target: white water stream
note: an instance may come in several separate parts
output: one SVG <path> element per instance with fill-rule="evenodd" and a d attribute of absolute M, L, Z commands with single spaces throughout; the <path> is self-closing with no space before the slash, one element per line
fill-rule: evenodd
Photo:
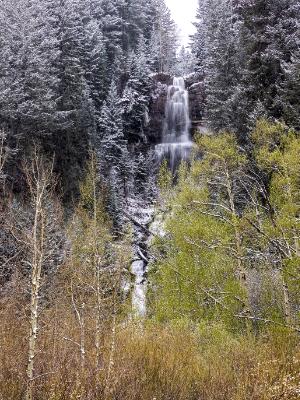
<path fill-rule="evenodd" d="M 142 317 L 146 316 L 146 289 L 145 266 L 145 262 L 142 260 L 137 260 L 132 263 L 131 271 L 135 276 L 135 281 L 132 296 L 132 307 L 133 311 L 136 316 Z"/>

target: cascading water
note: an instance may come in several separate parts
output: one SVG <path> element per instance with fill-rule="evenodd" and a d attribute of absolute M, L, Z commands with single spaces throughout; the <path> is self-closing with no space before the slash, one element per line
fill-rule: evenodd
<path fill-rule="evenodd" d="M 156 146 L 156 152 L 160 161 L 167 159 L 173 172 L 175 172 L 178 165 L 181 160 L 188 160 L 193 144 L 190 138 L 190 130 L 191 124 L 189 114 L 189 98 L 188 93 L 185 87 L 185 83 L 183 77 L 173 78 L 173 84 L 168 87 L 168 92 L 165 113 L 165 120 L 162 135 L 162 142 Z M 139 248 L 135 252 L 135 259 L 132 264 L 131 268 L 131 272 L 134 277 L 132 296 L 132 308 L 134 316 L 143 317 L 147 314 L 146 302 L 147 282 L 147 260 L 142 254 Z M 148 228 L 147 224 L 149 224 L 152 218 L 145 217 L 146 212 L 141 206 L 139 223 Z M 151 223 L 149 231 L 160 231 L 159 227 L 162 223 L 158 218 Z M 159 225 L 155 228 L 155 224 Z M 133 208 L 136 210 L 136 206 Z"/>
<path fill-rule="evenodd" d="M 134 289 L 132 295 L 132 308 L 135 315 L 141 317 L 146 317 L 146 286 L 147 284 L 145 276 L 146 268 L 144 260 L 137 260 L 132 263 L 131 272 L 135 276 Z"/>
<path fill-rule="evenodd" d="M 173 84 L 168 87 L 168 91 L 165 114 L 165 120 L 162 137 L 162 142 L 156 146 L 156 151 L 160 160 L 165 158 L 169 160 L 171 170 L 174 171 L 180 161 L 188 159 L 193 145 L 190 139 L 190 130 L 191 124 L 189 114 L 189 99 L 188 92 L 185 87 L 185 83 L 183 77 L 173 77 Z"/>

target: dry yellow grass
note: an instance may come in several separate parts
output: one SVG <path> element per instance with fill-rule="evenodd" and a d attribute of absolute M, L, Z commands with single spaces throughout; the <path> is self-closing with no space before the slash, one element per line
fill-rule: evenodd
<path fill-rule="evenodd" d="M 295 400 L 300 398 L 299 388 L 300 352 L 297 335 L 287 332 L 269 332 L 258 338 L 251 335 L 238 337 L 230 334 L 221 326 L 192 326 L 186 323 L 177 323 L 166 325 L 151 323 L 142 324 L 137 322 L 119 323 L 118 328 L 112 373 L 108 381 L 107 371 L 111 347 L 110 329 L 104 330 L 102 347 L 103 357 L 100 367 L 95 368 L 95 350 L 93 338 L 93 321 L 87 321 L 86 365 L 83 371 L 80 367 L 80 356 L 75 344 L 62 338 L 67 333 L 75 342 L 79 336 L 76 322 L 71 313 L 63 310 L 49 310 L 43 313 L 39 338 L 39 352 L 36 359 L 35 400 L 282 400 Z M 18 302 L 1 304 L 0 357 L 0 400 L 22 400 L 25 389 L 26 349 L 27 321 Z"/>

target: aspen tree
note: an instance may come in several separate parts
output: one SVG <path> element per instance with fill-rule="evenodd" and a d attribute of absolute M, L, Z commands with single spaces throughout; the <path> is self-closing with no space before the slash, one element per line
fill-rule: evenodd
<path fill-rule="evenodd" d="M 283 326 L 298 331 L 295 311 L 299 306 L 299 239 L 300 235 L 299 214 L 300 187 L 299 182 L 299 159 L 300 155 L 299 136 L 280 124 L 271 124 L 266 121 L 260 121 L 253 135 L 253 155 L 248 158 L 245 150 L 239 146 L 233 134 L 225 133 L 209 137 L 201 137 L 198 141 L 201 156 L 192 162 L 190 168 L 181 167 L 177 185 L 161 192 L 171 211 L 165 225 L 165 236 L 158 241 L 155 283 L 158 288 L 153 302 L 158 318 L 175 318 L 181 315 L 188 315 L 194 319 L 221 319 L 232 329 L 241 328 L 240 322 L 244 321 L 249 329 L 251 321 L 255 329 L 268 325 Z"/>
<path fill-rule="evenodd" d="M 117 321 L 120 303 L 121 274 L 129 264 L 129 260 L 122 258 L 122 253 L 119 249 L 124 247 L 123 240 L 119 241 L 112 234 L 112 225 L 106 212 L 104 198 L 105 189 L 100 179 L 98 162 L 95 154 L 90 152 L 90 158 L 85 179 L 80 186 L 81 197 L 70 225 L 71 253 L 69 268 L 70 277 L 66 279 L 71 283 L 69 290 L 71 303 L 77 323 L 79 339 L 67 337 L 65 339 L 73 343 L 80 351 L 81 364 L 83 368 L 83 353 L 86 359 L 92 357 L 94 369 L 97 373 L 105 369 L 104 344 L 105 333 L 109 332 L 111 343 L 110 353 L 107 368 L 107 382 L 109 382 L 114 361 Z M 86 354 L 86 341 L 88 337 L 93 339 L 94 346 L 91 354 Z M 127 248 L 123 252 L 130 257 L 130 252 Z"/>
<path fill-rule="evenodd" d="M 245 308 L 243 313 L 249 314 L 250 310 L 249 296 L 247 292 L 247 272 L 245 252 L 243 245 L 242 216 L 241 210 L 244 205 L 241 196 L 241 188 L 239 182 L 240 175 L 244 176 L 247 162 L 245 155 L 239 151 L 237 142 L 233 135 L 224 133 L 213 139 L 206 137 L 199 139 L 198 143 L 201 149 L 204 153 L 202 164 L 203 169 L 202 173 L 203 180 L 202 184 L 206 186 L 210 194 L 207 199 L 199 202 L 195 201 L 200 207 L 199 211 L 213 216 L 228 225 L 231 231 L 232 239 L 228 249 L 233 255 L 236 260 L 236 271 L 240 284 L 243 288 L 247 297 L 244 301 Z"/>
<path fill-rule="evenodd" d="M 31 269 L 30 286 L 31 293 L 30 306 L 30 328 L 28 346 L 27 381 L 26 400 L 33 400 L 33 387 L 35 376 L 35 360 L 37 353 L 37 343 L 39 326 L 40 288 L 41 290 L 43 268 L 48 257 L 49 259 L 53 252 L 48 248 L 47 239 L 50 215 L 49 214 L 49 202 L 53 193 L 55 183 L 53 173 L 53 164 L 47 165 L 44 159 L 35 147 L 33 154 L 32 160 L 24 165 L 24 170 L 31 198 L 31 203 L 33 214 L 33 220 L 31 229 L 26 238 L 26 242 L 30 255 L 30 265 Z"/>
<path fill-rule="evenodd" d="M 170 213 L 165 225 L 165 235 L 161 242 L 160 249 L 166 258 L 158 261 L 159 273 L 156 278 L 159 287 L 158 296 L 154 303 L 158 308 L 158 314 L 164 316 L 168 314 L 172 317 L 188 313 L 193 319 L 220 318 L 231 325 L 240 326 L 238 315 L 249 316 L 249 303 L 246 278 L 246 267 L 240 216 L 239 211 L 240 194 L 236 177 L 243 171 L 246 161 L 245 156 L 237 151 L 238 147 L 233 135 L 225 134 L 213 138 L 209 137 L 199 140 L 202 158 L 192 161 L 191 169 L 183 165 L 179 172 L 179 181 L 175 188 L 169 188 L 163 181 L 161 194 L 170 206 Z M 160 178 L 166 174 L 163 167 Z"/>
<path fill-rule="evenodd" d="M 255 155 L 256 161 L 263 173 L 268 175 L 270 182 L 268 190 L 265 190 L 268 207 L 266 217 L 262 226 L 254 225 L 259 235 L 276 250 L 280 264 L 285 320 L 288 325 L 292 326 L 294 321 L 291 296 L 288 282 L 292 279 L 295 283 L 299 278 L 299 262 L 300 258 L 299 247 L 300 230 L 299 217 L 299 204 L 300 198 L 299 173 L 300 144 L 299 137 L 293 130 L 289 130 L 285 125 L 278 123 L 272 124 L 265 120 L 261 120 L 257 122 L 252 138 L 255 148 Z"/>

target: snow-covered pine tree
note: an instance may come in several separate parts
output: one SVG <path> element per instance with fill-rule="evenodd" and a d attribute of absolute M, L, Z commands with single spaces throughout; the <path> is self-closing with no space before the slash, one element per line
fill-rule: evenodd
<path fill-rule="evenodd" d="M 177 30 L 176 25 L 173 20 L 169 9 L 166 5 L 164 0 L 153 0 L 155 8 L 155 15 L 154 26 L 152 32 L 151 43 L 153 64 L 156 72 L 160 72 L 169 73 L 176 59 L 177 43 Z"/>
<path fill-rule="evenodd" d="M 257 0 L 253 1 L 241 1 L 237 8 L 240 21 L 240 41 L 239 46 L 244 55 L 243 74 L 241 81 L 241 95 L 239 101 L 243 106 L 243 115 L 240 116 L 245 122 L 244 130 L 253 125 L 253 121 L 249 120 L 248 116 L 256 112 L 257 107 L 263 105 L 269 117 L 278 118 L 282 117 L 282 105 L 279 99 L 278 87 L 284 82 L 284 77 L 283 64 L 291 58 L 290 42 L 285 40 L 293 33 L 295 28 L 290 23 L 292 2 L 288 0 Z"/>
<path fill-rule="evenodd" d="M 199 4 L 196 27 L 197 31 L 193 38 L 193 52 L 197 58 L 196 72 L 202 77 L 204 77 L 207 95 L 207 104 L 206 113 L 210 126 L 215 130 L 232 127 L 235 114 L 233 107 L 235 89 L 237 85 L 239 72 L 238 68 L 237 51 L 238 26 L 233 4 L 231 0 L 201 0 Z"/>
<path fill-rule="evenodd" d="M 74 193 L 78 194 L 78 183 L 85 165 L 88 155 L 89 135 L 93 129 L 94 123 L 94 107 L 91 98 L 91 92 L 84 73 L 83 62 L 85 50 L 84 20 L 85 16 L 82 12 L 81 3 L 77 0 L 52 0 L 53 6 L 53 15 L 51 19 L 52 24 L 57 26 L 60 55 L 57 63 L 59 84 L 56 94 L 56 103 L 57 109 L 56 126 L 54 138 L 48 144 L 50 150 L 54 151 L 56 155 L 56 164 L 65 192 L 65 198 L 69 200 Z"/>
<path fill-rule="evenodd" d="M 196 64 L 196 60 L 194 54 L 188 49 L 187 49 L 183 46 L 182 46 L 179 51 L 176 58 L 176 63 L 173 69 L 173 71 L 174 75 L 179 76 L 185 76 L 194 72 L 197 66 Z"/>
<path fill-rule="evenodd" d="M 103 35 L 105 44 L 108 61 L 108 67 L 112 67 L 114 63 L 116 58 L 116 54 L 122 51 L 123 47 L 125 24 L 123 17 L 123 11 L 125 4 L 125 0 L 120 0 L 116 1 L 112 0 L 101 0 L 98 8 L 96 17 L 99 22 Z M 112 68 L 108 68 L 111 78 L 114 72 Z"/>
<path fill-rule="evenodd" d="M 155 165 L 156 155 L 151 150 L 147 153 L 139 153 L 136 158 L 135 162 L 134 175 L 135 184 L 134 191 L 137 196 L 142 196 L 145 202 L 150 201 L 154 197 L 156 186 L 156 170 Z"/>
<path fill-rule="evenodd" d="M 124 11 L 123 16 L 126 21 L 126 40 L 125 44 L 124 51 L 130 52 L 130 50 L 136 50 L 142 37 L 146 40 L 150 39 L 155 19 L 156 8 L 153 0 L 145 2 L 144 0 L 126 0 L 123 9 Z"/>
<path fill-rule="evenodd" d="M 42 3 L 36 0 L 31 1 L 3 0 L 0 10 L 0 30 L 1 42 L 0 51 L 1 55 L 0 72 L 0 116 L 1 122 L 6 124 L 14 137 L 21 135 L 26 138 L 26 143 L 44 137 L 52 132 L 54 123 L 56 106 L 55 99 L 58 86 L 57 70 L 56 65 L 60 53 L 55 29 L 50 22 L 50 17 L 48 13 L 50 0 Z"/>
<path fill-rule="evenodd" d="M 234 94 L 238 81 L 238 74 L 237 55 L 238 51 L 237 47 L 238 33 L 234 11 L 231 0 L 223 0 L 221 1 L 216 1 L 211 10 L 210 23 L 208 21 L 208 45 L 205 64 L 205 80 L 207 87 L 207 115 L 210 125 L 216 130 L 220 130 L 226 127 L 232 129 L 234 124 L 235 112 L 234 107 Z"/>
<path fill-rule="evenodd" d="M 107 72 L 108 64 L 105 43 L 103 34 L 100 28 L 99 23 L 95 18 L 94 11 L 91 0 L 85 0 L 86 4 L 80 3 L 84 5 L 81 12 L 84 17 L 83 22 L 83 51 L 81 63 L 84 71 L 85 79 L 90 89 L 91 96 L 93 101 L 96 112 L 96 117 L 99 117 L 99 112 L 105 98 L 106 98 L 110 84 L 110 80 Z"/>
<path fill-rule="evenodd" d="M 300 101 L 299 103 L 300 95 L 300 51 L 299 51 L 293 55 L 290 63 L 286 63 L 283 68 L 284 68 L 284 73 L 285 79 L 279 91 L 280 100 L 282 105 L 283 113 L 283 118 L 287 124 L 294 127 L 298 130 L 300 130 Z"/>
<path fill-rule="evenodd" d="M 111 85 L 107 99 L 104 103 L 102 109 L 99 121 L 99 125 L 100 133 L 97 145 L 97 151 L 99 154 L 99 159 L 102 161 L 103 167 L 115 166 L 118 169 L 120 169 L 120 162 L 123 153 L 126 147 L 126 141 L 124 137 L 122 114 L 123 114 L 123 110 L 115 82 L 113 81 Z M 104 160 L 106 164 L 103 164 Z"/>
<path fill-rule="evenodd" d="M 196 59 L 195 72 L 203 79 L 205 69 L 206 51 L 207 38 L 206 23 L 208 9 L 207 8 L 208 6 L 205 1 L 199 1 L 199 6 L 197 10 L 196 18 L 196 22 L 194 24 L 196 31 L 192 36 L 191 48 L 194 55 Z"/>
<path fill-rule="evenodd" d="M 149 77 L 150 71 L 149 61 L 146 55 L 147 53 L 147 46 L 145 40 L 141 39 L 136 52 L 131 54 L 129 61 L 129 71 L 128 69 L 129 78 L 126 84 L 122 98 L 124 127 L 125 129 L 127 139 L 131 142 L 145 140 L 143 132 L 144 128 L 147 123 L 148 108 L 150 99 L 150 92 L 151 82 Z"/>
<path fill-rule="evenodd" d="M 283 71 L 283 81 L 278 83 L 277 106 L 282 112 L 284 120 L 290 125 L 300 130 L 300 104 L 299 100 L 300 92 L 300 52 L 299 47 L 300 27 L 299 23 L 300 7 L 300 3 L 296 0 L 290 0 L 282 14 L 282 18 L 278 20 L 278 25 L 275 29 L 279 38 L 279 42 L 284 58 L 281 62 L 281 66 Z"/>

